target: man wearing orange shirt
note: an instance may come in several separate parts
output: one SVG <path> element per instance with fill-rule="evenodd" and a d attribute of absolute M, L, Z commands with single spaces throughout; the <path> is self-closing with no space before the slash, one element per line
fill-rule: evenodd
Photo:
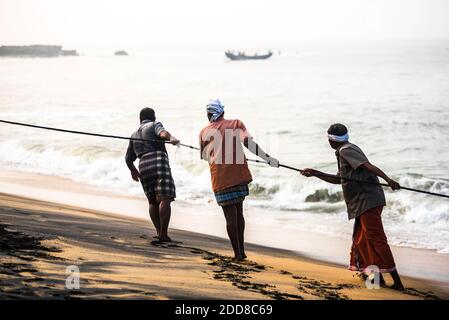
<path fill-rule="evenodd" d="M 241 121 L 224 119 L 224 107 L 219 100 L 211 100 L 207 106 L 207 116 L 209 120 L 210 124 L 201 130 L 200 137 L 200 142 L 201 158 L 208 161 L 211 175 L 212 188 L 218 205 L 222 207 L 226 221 L 227 227 L 227 232 L 233 248 L 236 259 L 241 260 L 246 258 L 244 246 L 244 236 L 245 222 L 243 214 L 243 202 L 245 198 L 249 193 L 248 184 L 252 181 L 252 177 L 248 167 L 242 144 L 252 152 L 274 167 L 278 167 L 279 163 L 276 159 L 271 157 L 262 150 L 252 138 Z"/>

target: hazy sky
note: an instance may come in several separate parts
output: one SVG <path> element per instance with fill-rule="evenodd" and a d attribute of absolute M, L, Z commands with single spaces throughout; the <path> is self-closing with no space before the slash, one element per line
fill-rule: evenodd
<path fill-rule="evenodd" d="M 238 42 L 261 43 L 276 40 L 283 41 L 388 38 L 449 38 L 449 0 L 234 0 L 97 0 L 0 0 L 0 44 L 57 43 L 67 45 L 120 45 L 186 43 L 216 43 L 230 44 Z"/>

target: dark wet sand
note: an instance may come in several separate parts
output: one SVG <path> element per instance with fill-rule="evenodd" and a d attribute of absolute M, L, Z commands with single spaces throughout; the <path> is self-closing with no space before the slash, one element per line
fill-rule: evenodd
<path fill-rule="evenodd" d="M 0 299 L 236 299 L 448 299 L 449 293 L 441 283 L 405 277 L 404 282 L 408 290 L 403 293 L 384 288 L 377 290 L 368 290 L 361 279 L 340 266 L 304 258 L 292 252 L 248 244 L 249 261 L 239 262 L 232 259 L 228 241 L 215 237 L 178 230 L 171 230 L 171 237 L 179 242 L 151 245 L 154 232 L 149 222 L 142 220 L 4 194 L 0 194 Z M 66 267 L 76 265 L 80 271 L 80 289 L 66 289 Z"/>

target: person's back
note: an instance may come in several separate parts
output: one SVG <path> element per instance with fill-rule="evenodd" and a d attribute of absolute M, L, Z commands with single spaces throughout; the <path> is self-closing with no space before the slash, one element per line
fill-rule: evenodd
<path fill-rule="evenodd" d="M 156 122 L 155 113 L 153 109 L 149 108 L 143 108 L 140 113 L 140 125 L 137 131 L 132 134 L 130 138 L 146 140 L 144 141 L 130 139 L 125 158 L 133 180 L 140 181 L 150 206 L 149 210 L 151 219 L 157 232 L 157 238 L 162 242 L 172 241 L 168 236 L 168 229 L 171 213 L 171 209 L 170 202 L 174 200 L 176 196 L 175 184 L 172 176 L 164 141 L 170 141 L 173 145 L 180 142 L 167 131 L 166 131 L 160 122 Z M 134 165 L 134 161 L 139 157 L 139 171 Z"/>
<path fill-rule="evenodd" d="M 208 159 L 211 174 L 212 186 L 213 191 L 216 192 L 240 184 L 248 184 L 253 180 L 244 154 L 242 143 L 249 135 L 243 123 L 239 120 L 230 120 L 221 118 L 216 121 L 212 122 L 200 132 L 202 154 L 207 161 Z M 222 141 L 216 141 L 217 138 Z"/>
<path fill-rule="evenodd" d="M 159 137 L 161 133 L 165 130 L 163 126 L 160 122 L 149 120 L 143 120 L 138 130 L 134 132 L 131 136 L 131 138 L 141 139 L 147 141 L 132 140 L 132 145 L 135 153 L 139 159 L 146 153 L 150 152 L 159 151 L 167 152 L 165 147 L 165 143 Z"/>
<path fill-rule="evenodd" d="M 374 183 L 379 183 L 378 177 L 372 172 L 368 170 L 362 165 L 369 161 L 368 159 L 361 149 L 356 145 L 349 142 L 344 142 L 336 151 L 337 160 L 338 162 L 339 176 L 350 179 L 372 182 L 374 184 L 362 184 L 348 180 L 342 180 L 341 183 L 344 196 L 348 211 L 348 218 L 351 219 L 355 218 L 364 212 L 372 208 L 379 206 L 385 206 L 385 197 L 384 192 L 381 186 Z"/>
<path fill-rule="evenodd" d="M 200 146 L 201 158 L 208 161 L 211 175 L 212 187 L 218 205 L 222 208 L 226 221 L 227 232 L 230 239 L 234 252 L 235 258 L 241 260 L 246 258 L 244 246 L 244 238 L 245 222 L 243 214 L 243 202 L 245 197 L 249 195 L 249 189 L 248 185 L 252 180 L 251 174 L 248 168 L 242 145 L 246 147 L 253 153 L 261 158 L 272 166 L 279 167 L 279 162 L 264 152 L 250 136 L 241 120 L 228 120 L 224 119 L 224 107 L 219 100 L 211 100 L 206 107 L 206 112 L 210 123 L 200 132 Z"/>

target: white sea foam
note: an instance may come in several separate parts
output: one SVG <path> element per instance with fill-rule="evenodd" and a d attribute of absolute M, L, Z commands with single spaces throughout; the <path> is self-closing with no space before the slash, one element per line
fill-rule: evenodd
<path fill-rule="evenodd" d="M 344 201 L 329 202 L 325 199 L 310 202 L 305 199 L 318 191 L 326 195 L 336 195 L 340 190 L 340 186 L 327 184 L 316 179 L 305 179 L 297 174 L 282 176 L 276 175 L 275 169 L 259 166 L 253 169 L 254 181 L 251 186 L 251 194 L 246 203 L 251 206 L 268 208 L 274 210 L 272 215 L 248 217 L 255 223 L 293 229 L 310 231 L 333 236 L 351 237 L 351 225 L 347 220 Z M 132 194 L 141 194 L 141 186 L 131 180 L 122 155 L 118 155 L 104 147 L 46 147 L 42 144 L 38 144 L 23 146 L 18 140 L 10 140 L 0 143 L 0 164 L 11 168 L 59 176 L 114 190 L 119 190 Z M 444 199 L 436 199 L 429 196 L 402 191 L 392 192 L 387 191 L 388 204 L 383 214 L 386 231 L 392 244 L 421 248 L 435 249 L 442 253 L 449 253 L 449 203 Z M 214 198 L 210 188 L 210 178 L 207 164 L 200 162 L 171 160 L 171 167 L 176 181 L 178 198 L 189 202 L 209 205 Z M 426 178 L 414 175 L 408 175 L 399 180 L 402 185 L 443 193 L 449 193 L 449 183 L 443 180 Z"/>

